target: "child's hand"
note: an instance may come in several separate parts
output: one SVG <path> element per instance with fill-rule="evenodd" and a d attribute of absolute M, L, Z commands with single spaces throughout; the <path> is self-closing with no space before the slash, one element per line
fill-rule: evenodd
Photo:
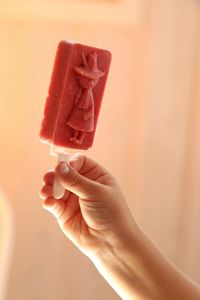
<path fill-rule="evenodd" d="M 41 196 L 44 200 L 43 207 L 52 213 L 57 220 L 60 227 L 66 236 L 87 255 L 100 249 L 107 243 L 118 243 L 119 240 L 128 238 L 135 225 L 134 221 L 126 205 L 121 191 L 115 180 L 107 170 L 91 159 L 76 153 L 71 159 L 68 165 L 63 161 L 55 168 L 55 173 L 52 171 L 45 174 L 43 181 L 44 185 L 41 191 Z M 64 197 L 58 200 L 52 197 L 52 186 L 54 179 L 55 175 L 60 183 L 66 190 Z"/>
<path fill-rule="evenodd" d="M 79 155 L 75 155 L 69 163 L 68 167 L 66 163 L 62 162 L 57 166 L 55 172 L 49 172 L 44 177 L 44 185 L 41 191 L 41 195 L 44 199 L 43 206 L 54 215 L 65 235 L 84 253 L 88 255 L 99 271 L 106 280 L 122 299 L 160 299 L 164 300 L 173 299 L 189 300 L 188 299 L 200 300 L 200 288 L 189 280 L 171 264 L 159 251 L 136 224 L 125 203 L 124 198 L 120 189 L 113 177 L 101 166 L 96 162 L 84 156 Z M 60 183 L 66 190 L 64 197 L 59 200 L 54 199 L 52 195 L 52 186 L 54 179 L 55 175 Z"/>

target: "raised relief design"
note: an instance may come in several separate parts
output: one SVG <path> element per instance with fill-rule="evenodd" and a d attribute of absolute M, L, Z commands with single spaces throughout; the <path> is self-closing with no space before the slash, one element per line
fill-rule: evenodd
<path fill-rule="evenodd" d="M 77 79 L 79 83 L 79 88 L 74 98 L 73 106 L 69 116 L 67 120 L 66 124 L 72 128 L 72 133 L 70 139 L 70 141 L 76 144 L 81 145 L 83 142 L 85 135 L 90 132 L 94 131 L 94 111 L 95 101 L 92 90 L 97 84 L 99 80 L 105 73 L 98 69 L 97 58 L 97 53 L 93 52 L 93 53 L 88 54 L 87 59 L 86 57 L 84 51 L 82 54 L 82 66 L 75 66 L 74 69 L 77 74 Z"/>

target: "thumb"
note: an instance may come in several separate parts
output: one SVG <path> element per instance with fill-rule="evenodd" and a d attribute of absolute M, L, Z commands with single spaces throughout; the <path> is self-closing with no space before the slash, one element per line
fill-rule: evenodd
<path fill-rule="evenodd" d="M 58 165 L 55 170 L 55 175 L 58 181 L 64 188 L 80 197 L 81 198 L 90 198 L 96 194 L 96 193 L 99 188 L 99 183 L 98 183 L 87 178 L 83 176 L 70 166 L 70 165 L 63 161 L 61 161 Z"/>

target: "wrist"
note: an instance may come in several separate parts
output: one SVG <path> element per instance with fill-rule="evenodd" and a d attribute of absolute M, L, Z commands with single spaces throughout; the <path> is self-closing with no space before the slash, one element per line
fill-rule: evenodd
<path fill-rule="evenodd" d="M 113 234 L 112 236 L 107 237 L 103 243 L 97 248 L 93 251 L 90 258 L 94 261 L 98 261 L 103 263 L 108 261 L 111 263 L 117 263 L 118 258 L 122 263 L 123 259 L 125 261 L 130 255 L 131 259 L 140 259 L 141 255 L 141 251 L 143 246 L 144 233 L 142 232 L 138 226 L 137 225 L 134 229 L 126 230 L 126 232 L 121 232 L 117 234 Z"/>
<path fill-rule="evenodd" d="M 135 296 L 140 294 L 142 289 L 144 294 L 150 294 L 150 288 L 147 284 L 146 279 L 146 273 L 143 264 L 142 250 L 143 244 L 144 234 L 138 227 L 137 230 L 133 230 L 126 233 L 125 237 L 118 238 L 114 240 L 108 241 L 101 247 L 97 250 L 89 257 L 96 267 L 101 274 L 122 299 L 133 299 Z"/>
<path fill-rule="evenodd" d="M 115 251 L 123 253 L 131 253 L 131 255 L 135 254 L 140 253 L 141 241 L 144 235 L 143 231 L 140 228 L 135 222 L 133 218 L 126 223 L 125 222 L 113 225 L 109 229 L 104 232 L 102 231 L 96 235 L 99 240 L 99 242 L 90 252 L 88 256 L 91 258 L 92 256 L 96 260 L 104 260 L 107 256 L 109 257 L 113 255 Z"/>

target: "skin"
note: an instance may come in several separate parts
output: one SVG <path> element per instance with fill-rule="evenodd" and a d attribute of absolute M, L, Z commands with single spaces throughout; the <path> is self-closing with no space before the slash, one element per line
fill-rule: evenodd
<path fill-rule="evenodd" d="M 43 207 L 53 214 L 65 236 L 73 242 L 83 253 L 89 257 L 104 278 L 122 299 L 141 300 L 152 299 L 157 300 L 200 300 L 200 288 L 182 274 L 177 268 L 166 259 L 139 227 L 136 223 L 128 208 L 126 201 L 122 192 L 114 177 L 103 167 L 92 159 L 76 153 L 71 159 L 68 164 L 61 162 L 54 171 L 47 172 L 43 179 L 43 186 L 40 194 L 43 201 Z M 66 190 L 63 198 L 58 200 L 52 197 L 52 187 L 55 176 L 59 182 Z"/>

